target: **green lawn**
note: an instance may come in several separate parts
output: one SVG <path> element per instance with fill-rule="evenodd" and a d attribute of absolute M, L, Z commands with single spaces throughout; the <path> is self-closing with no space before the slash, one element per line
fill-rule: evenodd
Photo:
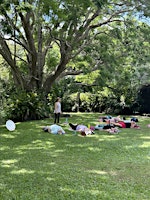
<path fill-rule="evenodd" d="M 138 117 L 141 130 L 131 129 L 123 129 L 116 135 L 111 135 L 103 131 L 95 131 L 95 135 L 84 137 L 75 135 L 74 132 L 70 131 L 68 126 L 64 124 L 66 118 L 61 118 L 61 122 L 67 133 L 66 135 L 53 135 L 42 131 L 42 127 L 52 123 L 54 119 L 49 119 L 19 123 L 16 123 L 16 130 L 10 133 L 4 126 L 0 126 L 0 200 L 102 200 L 150 200 L 150 130 L 147 126 L 150 122 L 150 118 L 142 117 Z M 67 121 L 74 123 L 81 123 L 95 125 L 98 123 L 98 114 L 88 113 L 74 114 Z"/>

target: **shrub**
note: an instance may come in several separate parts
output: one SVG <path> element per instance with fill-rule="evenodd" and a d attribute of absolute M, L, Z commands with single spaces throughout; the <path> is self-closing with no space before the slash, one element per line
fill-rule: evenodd
<path fill-rule="evenodd" d="M 43 94 L 42 93 L 32 92 L 18 91 L 8 96 L 10 97 L 7 99 L 6 116 L 6 117 L 11 119 L 15 121 L 20 121 L 33 120 L 40 119 L 44 118 L 48 116 L 49 108 L 48 108 L 46 100 Z"/>

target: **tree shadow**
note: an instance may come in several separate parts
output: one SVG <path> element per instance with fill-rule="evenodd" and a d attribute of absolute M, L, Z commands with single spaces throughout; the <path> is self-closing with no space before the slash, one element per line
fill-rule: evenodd
<path fill-rule="evenodd" d="M 110 135 L 105 132 L 95 133 L 97 134 L 85 137 L 79 136 L 74 136 L 70 130 L 70 133 L 65 125 L 64 127 L 68 133 L 62 136 L 49 134 L 42 131 L 41 127 L 47 123 L 47 121 L 30 122 L 17 124 L 17 129 L 13 132 L 8 132 L 4 127 L 0 128 L 1 154 L 0 168 L 1 172 L 1 186 L 0 188 L 2 192 L 1 197 L 16 199 L 41 199 L 39 198 L 46 199 L 51 197 L 54 199 L 91 199 L 95 200 L 105 196 L 105 199 L 110 199 L 111 194 L 114 199 L 118 194 L 113 193 L 113 196 L 111 193 L 115 191 L 116 185 L 122 189 L 126 189 L 123 183 L 128 183 L 130 186 L 129 179 L 132 185 L 135 180 L 136 176 L 130 172 L 133 170 L 139 172 L 144 178 L 144 174 L 148 175 L 148 171 L 146 166 L 148 162 L 149 143 L 149 129 L 144 126 L 139 130 L 122 129 L 118 135 Z M 131 186 L 132 189 L 135 196 L 141 195 Z M 128 193 L 127 192 L 128 197 L 132 197 L 129 191 Z M 143 166 L 145 170 L 142 175 L 142 170 Z M 133 169 L 128 171 L 128 168 Z"/>

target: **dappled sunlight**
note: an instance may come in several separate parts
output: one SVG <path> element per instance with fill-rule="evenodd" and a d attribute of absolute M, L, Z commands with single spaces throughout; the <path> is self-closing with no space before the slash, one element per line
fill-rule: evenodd
<path fill-rule="evenodd" d="M 100 170 L 86 170 L 86 172 L 94 174 L 103 175 L 107 175 L 108 173 L 108 172 Z"/>
<path fill-rule="evenodd" d="M 42 146 L 44 145 L 33 146 L 32 144 L 28 144 L 26 145 L 22 145 L 16 148 L 16 150 L 35 150 L 42 149 L 46 149 L 48 148 L 44 146 L 46 145 Z"/>
<path fill-rule="evenodd" d="M 86 190 L 92 195 L 95 195 L 102 194 L 102 191 L 95 189 L 90 189 Z"/>
<path fill-rule="evenodd" d="M 139 138 L 144 139 L 150 140 L 150 136 L 142 136 Z"/>
<path fill-rule="evenodd" d="M 101 141 L 99 142 L 107 140 L 108 141 L 117 141 L 118 140 L 119 142 L 120 138 L 120 134 L 118 137 L 118 134 L 114 134 L 110 135 L 111 134 L 105 133 L 108 135 L 100 135 L 99 133 L 98 137 L 98 141 Z"/>
<path fill-rule="evenodd" d="M 110 140 L 108 139 L 113 140 L 120 140 L 120 138 L 116 136 L 118 136 L 118 134 L 112 134 L 112 135 L 108 133 L 105 131 L 106 132 L 102 131 L 103 132 L 99 131 L 101 132 L 95 132 L 94 136 L 93 134 L 92 136 L 96 138 L 97 140 L 98 138 L 98 141 Z"/>
<path fill-rule="evenodd" d="M 112 176 L 117 176 L 117 172 L 115 171 L 111 171 L 108 173 Z"/>
<path fill-rule="evenodd" d="M 36 141 L 32 141 L 32 143 L 37 145 L 48 146 L 55 147 L 54 142 L 50 141 L 34 140 Z"/>
<path fill-rule="evenodd" d="M 36 172 L 32 170 L 21 169 L 19 170 L 13 170 L 12 169 L 11 174 L 32 174 Z"/>
<path fill-rule="evenodd" d="M 80 144 L 82 143 L 78 144 L 66 144 L 67 147 L 81 147 L 79 148 L 89 147 L 89 144 L 85 143 Z"/>
<path fill-rule="evenodd" d="M 150 142 L 143 142 L 143 144 L 138 146 L 141 147 L 143 148 L 146 147 L 150 147 Z"/>
<path fill-rule="evenodd" d="M 40 152 L 44 150 L 46 150 L 46 154 L 48 153 L 48 154 L 52 156 L 50 157 L 56 157 L 60 154 L 58 153 L 62 153 L 66 151 L 63 149 L 56 149 L 56 144 L 55 146 L 54 142 L 48 140 L 44 141 L 40 140 L 34 140 L 33 142 L 32 140 L 30 144 L 29 144 L 17 146 L 18 147 L 14 148 L 14 153 L 17 153 L 19 155 L 25 154 L 29 152 L 29 150 L 31 154 L 32 153 L 31 150 L 40 150 Z M 48 149 L 48 152 L 47 151 Z"/>
<path fill-rule="evenodd" d="M 10 150 L 10 147 L 8 146 L 1 146 L 0 149 L 0 151 Z"/>
<path fill-rule="evenodd" d="M 92 174 L 103 175 L 107 175 L 116 176 L 117 174 L 117 172 L 115 171 L 110 170 L 112 171 L 99 170 L 96 170 L 92 169 L 94 170 L 87 170 L 85 171 Z"/>
<path fill-rule="evenodd" d="M 55 149 L 55 153 L 61 153 L 65 151 L 61 149 L 57 149 L 56 151 Z"/>
<path fill-rule="evenodd" d="M 49 141 L 35 140 L 34 142 L 33 140 L 31 144 L 21 145 L 16 148 L 16 150 L 28 150 L 43 149 L 48 149 L 55 148 L 55 146 L 53 142 Z"/>
<path fill-rule="evenodd" d="M 101 138 L 97 141 L 102 142 L 106 139 L 101 139 Z"/>
<path fill-rule="evenodd" d="M 11 132 L 13 135 L 20 135 L 21 134 L 20 131 L 16 130 L 15 130 Z"/>
<path fill-rule="evenodd" d="M 49 182 L 56 180 L 54 178 L 48 177 L 47 176 L 46 180 L 51 181 Z"/>
<path fill-rule="evenodd" d="M 4 167 L 9 168 L 14 166 L 14 164 L 15 164 L 19 161 L 16 159 L 12 159 L 10 160 L 2 160 L 1 163 L 1 167 Z"/>
<path fill-rule="evenodd" d="M 40 124 L 36 123 L 38 124 L 35 124 L 35 128 L 42 128 Z"/>
<path fill-rule="evenodd" d="M 8 139 L 12 139 L 16 137 L 15 135 L 7 134 L 1 134 L 0 137 L 7 138 Z"/>
<path fill-rule="evenodd" d="M 60 192 L 64 192 L 70 194 L 70 199 L 72 195 L 77 194 L 79 196 L 80 194 L 81 198 L 81 199 L 85 197 L 83 196 L 82 198 L 82 195 L 86 193 L 86 195 L 89 197 L 85 199 L 88 199 L 93 198 L 97 199 L 98 197 L 98 195 L 103 195 L 101 194 L 105 191 L 100 191 L 100 190 L 95 188 L 95 190 L 92 186 L 91 189 L 82 187 L 81 189 L 81 187 L 77 189 L 65 187 L 61 187 L 59 188 Z M 100 197 L 99 199 L 101 199 Z"/>
<path fill-rule="evenodd" d="M 101 149 L 98 147 L 99 148 L 95 147 L 89 147 L 88 150 L 90 150 L 92 152 L 99 152 L 103 150 Z"/>
<path fill-rule="evenodd" d="M 150 118 L 145 116 L 140 116 L 140 122 L 147 121 L 145 120 L 150 121 Z"/>
<path fill-rule="evenodd" d="M 109 135 L 105 136 L 105 139 L 110 140 L 116 140 L 114 141 L 119 140 L 120 140 L 120 137 L 116 137 L 119 135 L 117 134 L 111 134 L 113 135 Z"/>
<path fill-rule="evenodd" d="M 33 140 L 35 141 L 31 141 L 31 143 L 22 145 L 18 145 L 18 146 L 13 148 L 14 153 L 19 154 L 17 155 L 22 155 L 27 153 L 28 152 L 32 150 L 50 150 L 49 152 L 51 153 L 52 152 L 50 151 L 56 147 L 54 143 L 54 142 L 48 140 L 44 141 L 40 140 Z M 5 146 L 5 147 L 2 148 L 1 146 L 0 150 L 10 150 L 10 148 Z M 57 154 L 54 155 L 57 156 Z M 57 151 L 56 153 L 58 153 Z"/>
<path fill-rule="evenodd" d="M 21 133 L 16 130 L 12 131 L 8 131 L 7 129 L 3 131 L 5 133 L 1 133 L 0 136 L 2 139 L 6 139 L 4 138 L 9 139 L 13 139 L 17 137 L 17 136 Z"/>
<path fill-rule="evenodd" d="M 49 164 L 48 162 L 47 165 L 52 166 L 56 165 L 56 162 L 52 162 L 52 160 Z M 52 157 L 53 157 L 53 156 L 52 155 Z"/>
<path fill-rule="evenodd" d="M 78 192 L 78 191 L 72 188 L 70 188 L 60 187 L 59 190 L 61 191 L 70 192 L 71 193 Z"/>
<path fill-rule="evenodd" d="M 148 167 L 150 156 L 148 148 L 150 144 L 149 141 L 150 137 L 148 132 L 150 129 L 146 130 L 121 129 L 120 134 L 112 135 L 104 131 L 94 130 L 95 134 L 84 137 L 79 134 L 75 135 L 73 131 L 68 130 L 68 126 L 64 125 L 67 134 L 61 136 L 47 133 L 42 130 L 42 124 L 49 124 L 49 119 L 35 121 L 18 123 L 17 129 L 13 132 L 8 132 L 7 130 L 1 131 L 1 144 L 0 148 L 1 156 L 0 166 L 1 174 L 1 180 L 0 187 L 5 197 L 7 191 L 7 197 L 25 199 L 43 199 L 104 199 L 110 199 L 112 194 L 116 200 L 121 190 L 122 198 L 125 190 L 129 188 L 129 190 L 133 189 L 137 196 L 140 195 L 139 187 L 144 193 L 148 187 L 148 182 L 147 177 L 149 173 L 149 169 Z M 85 113 L 84 115 L 79 114 L 80 122 L 86 118 L 84 122 L 88 125 L 88 119 L 92 125 L 93 116 L 91 121 L 89 115 Z M 9 135 L 10 139 L 6 137 L 4 135 Z M 113 194 L 117 192 L 116 196 Z"/>
<path fill-rule="evenodd" d="M 126 146 L 124 146 L 125 149 L 129 149 L 138 148 L 136 147 L 141 148 L 145 148 L 150 147 L 150 142 L 144 141 L 142 141 L 142 144 L 134 144 L 134 143 L 130 145 Z"/>
<path fill-rule="evenodd" d="M 23 155 L 25 152 L 21 149 L 17 148 L 14 152 L 18 154 L 19 155 Z"/>
<path fill-rule="evenodd" d="M 48 153 L 50 154 L 52 158 L 55 158 L 59 156 L 58 153 L 60 152 L 54 152 L 56 153 L 53 152 Z"/>
<path fill-rule="evenodd" d="M 93 134 L 93 138 L 94 138 L 99 141 L 104 141 L 105 139 L 104 140 L 103 135 L 98 132 L 95 132 L 94 136 Z"/>
<path fill-rule="evenodd" d="M 10 159 L 12 160 L 2 160 L 1 162 L 5 164 L 13 164 L 19 161 L 15 159 Z"/>

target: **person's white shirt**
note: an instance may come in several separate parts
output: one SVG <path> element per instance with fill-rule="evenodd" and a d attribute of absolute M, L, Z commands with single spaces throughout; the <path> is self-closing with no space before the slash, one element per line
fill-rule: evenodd
<path fill-rule="evenodd" d="M 61 103 L 59 101 L 55 103 L 55 108 L 54 113 L 61 113 Z"/>

